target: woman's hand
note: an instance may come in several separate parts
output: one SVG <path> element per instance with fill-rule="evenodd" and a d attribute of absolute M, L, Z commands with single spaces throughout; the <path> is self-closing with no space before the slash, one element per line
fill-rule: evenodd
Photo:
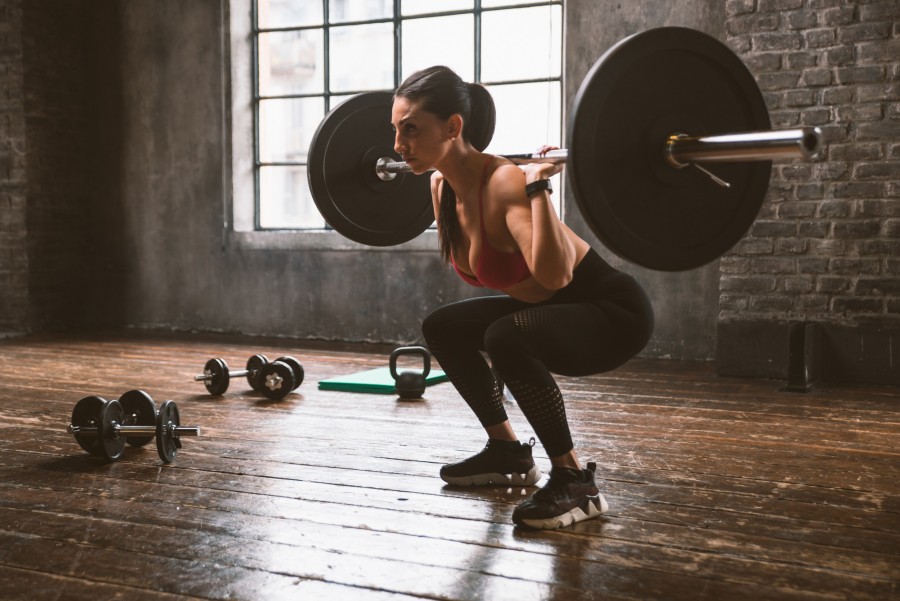
<path fill-rule="evenodd" d="M 563 171 L 565 163 L 561 162 L 557 163 L 549 162 L 545 163 L 532 163 L 520 165 L 526 177 L 526 184 L 542 179 L 547 179 Z M 548 152 L 557 149 L 560 147 L 548 145 L 543 145 L 534 153 L 543 156 Z"/>

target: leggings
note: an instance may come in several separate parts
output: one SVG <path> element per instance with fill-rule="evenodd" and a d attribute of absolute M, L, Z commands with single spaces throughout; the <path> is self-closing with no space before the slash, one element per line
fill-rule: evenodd
<path fill-rule="evenodd" d="M 567 376 L 583 376 L 607 372 L 623 364 L 642 350 L 650 338 L 653 328 L 652 307 L 644 291 L 632 277 L 616 270 L 591 249 L 575 270 L 572 281 L 544 302 L 529 303 L 506 296 L 489 296 L 470 299 L 443 306 L 426 317 L 422 324 L 423 335 L 431 353 L 485 428 L 508 420 L 502 389 L 482 353 L 486 354 L 493 368 L 511 392 L 549 457 L 566 454 L 574 448 L 561 393 L 551 373 Z"/>

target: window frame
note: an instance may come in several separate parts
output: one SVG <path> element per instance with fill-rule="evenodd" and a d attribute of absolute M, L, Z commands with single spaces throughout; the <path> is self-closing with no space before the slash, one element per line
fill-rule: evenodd
<path fill-rule="evenodd" d="M 260 240 L 260 235 L 279 247 L 296 247 L 296 237 L 305 238 L 309 243 L 300 246 L 341 250 L 369 248 L 347 240 L 335 233 L 327 223 L 322 228 L 298 227 L 262 227 L 260 220 L 261 199 L 260 188 L 261 168 L 275 166 L 307 166 L 309 162 L 262 161 L 260 145 L 260 103 L 269 99 L 322 98 L 325 115 L 332 108 L 333 97 L 345 97 L 356 93 L 372 91 L 368 89 L 335 92 L 329 87 L 330 73 L 329 43 L 332 29 L 339 27 L 391 23 L 393 30 L 394 45 L 393 68 L 393 89 L 400 85 L 402 74 L 403 23 L 411 20 L 460 15 L 472 15 L 475 29 L 473 39 L 474 80 L 487 86 L 557 83 L 560 91 L 560 131 L 564 136 L 565 100 L 563 51 L 565 44 L 564 32 L 560 32 L 561 39 L 559 74 L 535 78 L 482 81 L 482 17 L 486 13 L 519 9 L 560 6 L 560 28 L 564 28 L 565 12 L 564 0 L 549 0 L 521 1 L 499 6 L 483 6 L 482 0 L 474 0 L 471 8 L 459 9 L 408 15 L 401 15 L 401 0 L 393 0 L 393 16 L 374 19 L 329 23 L 329 0 L 323 0 L 323 19 L 319 24 L 287 27 L 259 27 L 258 0 L 232 0 L 231 17 L 235 16 L 235 4 L 250 3 L 249 13 L 243 12 L 249 23 L 249 40 L 247 25 L 231 26 L 231 54 L 233 62 L 236 54 L 235 42 L 250 52 L 249 77 L 251 139 L 249 145 L 252 149 L 252 215 L 248 213 L 247 202 L 233 203 L 233 230 L 246 241 Z M 261 96 L 259 89 L 259 45 L 260 33 L 323 30 L 324 69 L 321 92 Z M 423 235 L 402 245 L 387 248 L 433 249 L 435 245 L 433 227 Z M 233 141 L 235 151 L 232 159 L 234 176 L 239 172 L 246 173 L 247 164 L 238 165 L 237 144 Z M 247 118 L 235 119 L 235 110 L 242 102 L 232 96 L 232 121 L 235 126 L 239 120 L 247 124 Z M 248 72 L 238 67 L 243 61 L 238 60 L 232 67 L 232 85 L 239 71 Z M 250 247 L 272 247 L 269 243 L 251 242 Z"/>

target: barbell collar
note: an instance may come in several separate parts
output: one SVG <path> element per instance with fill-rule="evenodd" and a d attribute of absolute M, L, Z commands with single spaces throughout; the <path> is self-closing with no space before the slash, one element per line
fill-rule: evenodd
<path fill-rule="evenodd" d="M 824 145 L 822 132 L 817 126 L 794 129 L 694 137 L 687 134 L 673 134 L 666 143 L 664 150 L 667 161 L 672 167 L 681 168 L 696 162 L 737 162 L 788 159 L 814 160 L 818 158 Z M 533 163 L 566 163 L 569 157 L 568 149 L 555 149 L 544 154 L 536 153 L 508 154 L 498 155 L 518 165 Z M 393 160 L 387 156 L 377 160 L 375 166 L 376 175 L 383 181 L 390 181 L 399 173 L 405 173 L 413 171 L 406 162 Z"/>
<path fill-rule="evenodd" d="M 673 134 L 666 143 L 665 154 L 668 163 L 674 167 L 681 168 L 697 162 L 737 162 L 766 161 L 784 159 L 814 160 L 818 158 L 824 145 L 822 131 L 817 127 L 802 127 L 804 128 L 697 137 L 681 134 Z"/>

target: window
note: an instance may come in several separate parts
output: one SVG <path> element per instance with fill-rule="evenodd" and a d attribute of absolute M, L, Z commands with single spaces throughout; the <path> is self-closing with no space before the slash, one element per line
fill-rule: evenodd
<path fill-rule="evenodd" d="M 561 144 L 562 0 L 537 2 L 497 0 L 256 0 L 254 7 L 255 92 L 254 96 L 256 209 L 254 229 L 326 229 L 326 225 L 315 206 L 308 187 L 306 166 L 308 146 L 317 127 L 328 111 L 352 95 L 366 91 L 395 89 L 406 76 L 418 69 L 437 64 L 451 66 L 464 80 L 481 82 L 489 88 L 497 106 L 497 129 L 488 151 L 500 154 L 530 151 L 545 143 Z"/>

